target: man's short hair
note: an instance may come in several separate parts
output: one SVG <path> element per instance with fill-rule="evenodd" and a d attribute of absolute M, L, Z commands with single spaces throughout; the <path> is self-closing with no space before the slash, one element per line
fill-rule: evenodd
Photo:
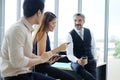
<path fill-rule="evenodd" d="M 82 18 L 85 22 L 85 18 L 84 14 L 80 13 L 76 13 L 74 16 L 74 17 L 77 16 L 83 17 Z"/>
<path fill-rule="evenodd" d="M 39 9 L 42 13 L 44 9 L 44 4 L 45 0 L 24 0 L 23 7 L 23 13 L 25 17 L 30 17 L 33 16 Z"/>

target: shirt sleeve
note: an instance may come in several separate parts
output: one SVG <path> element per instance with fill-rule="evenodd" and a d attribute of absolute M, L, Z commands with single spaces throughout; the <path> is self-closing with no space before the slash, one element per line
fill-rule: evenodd
<path fill-rule="evenodd" d="M 91 42 L 91 50 L 94 57 L 95 59 L 96 57 L 96 53 L 95 40 L 92 32 L 90 32 L 91 34 L 92 39 Z"/>
<path fill-rule="evenodd" d="M 73 43 L 72 38 L 70 34 L 68 34 L 67 38 L 67 42 L 70 42 L 70 44 L 68 44 L 68 46 L 66 50 L 67 50 L 67 56 L 70 61 L 75 62 L 78 60 L 77 57 L 74 56 L 73 51 Z"/>
<path fill-rule="evenodd" d="M 24 32 L 21 30 L 14 30 L 10 35 L 8 38 L 10 39 L 8 39 L 9 41 L 8 40 L 9 48 L 9 58 L 10 62 L 13 67 L 18 68 L 27 66 L 28 62 L 29 64 L 29 59 L 26 55 L 25 57 L 24 51 L 24 47 L 26 38 L 25 32 Z"/>

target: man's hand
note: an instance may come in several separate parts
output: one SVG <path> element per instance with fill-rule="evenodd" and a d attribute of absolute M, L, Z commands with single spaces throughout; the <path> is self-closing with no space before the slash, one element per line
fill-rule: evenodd
<path fill-rule="evenodd" d="M 83 66 L 87 64 L 87 59 L 83 59 L 81 58 L 77 60 L 77 63 Z"/>

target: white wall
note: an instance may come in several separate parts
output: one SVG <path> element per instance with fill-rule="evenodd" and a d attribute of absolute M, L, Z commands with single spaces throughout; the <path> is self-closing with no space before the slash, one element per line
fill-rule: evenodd
<path fill-rule="evenodd" d="M 120 59 L 113 58 L 109 58 L 108 65 L 108 79 L 106 80 L 120 80 Z"/>

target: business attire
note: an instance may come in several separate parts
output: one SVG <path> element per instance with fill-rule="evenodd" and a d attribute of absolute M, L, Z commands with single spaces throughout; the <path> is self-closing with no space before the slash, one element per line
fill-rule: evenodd
<path fill-rule="evenodd" d="M 54 78 L 46 76 L 40 73 L 34 72 L 33 73 L 30 69 L 30 67 L 25 67 L 28 65 L 29 61 L 29 60 L 32 56 L 32 33 L 33 29 L 31 24 L 23 17 L 23 18 L 13 25 L 12 26 L 7 32 L 5 35 L 1 49 L 1 57 L 2 61 L 1 66 L 1 72 L 2 76 L 4 79 L 5 80 L 55 80 Z"/>
<path fill-rule="evenodd" d="M 50 43 L 50 39 L 48 33 L 46 33 L 47 37 L 46 42 L 46 51 L 50 51 L 51 50 Z"/>
<path fill-rule="evenodd" d="M 73 30 L 72 29 L 68 35 L 67 42 L 71 42 L 70 43 L 67 48 L 67 55 L 68 59 L 72 62 L 71 65 L 72 69 L 76 72 L 81 76 L 85 79 L 83 80 L 96 80 L 96 62 L 93 55 L 95 55 L 95 45 L 93 36 L 90 31 L 90 30 L 86 28 L 82 28 L 81 30 L 77 30 L 75 27 Z M 83 58 L 83 56 L 88 58 L 88 64 L 87 64 L 84 66 L 81 65 L 77 63 L 77 60 L 81 58 L 82 56 Z"/>
<path fill-rule="evenodd" d="M 76 77 L 72 76 L 72 74 L 68 73 L 68 72 L 61 69 L 56 68 L 51 66 L 52 65 L 48 63 L 44 63 L 42 64 L 36 65 L 34 71 L 36 72 L 40 72 L 48 75 L 53 77 L 57 79 L 64 80 L 75 80 L 75 78 Z M 50 51 L 51 50 L 49 37 L 47 32 L 46 46 L 46 51 Z M 33 50 L 34 48 L 33 53 L 37 54 L 37 50 L 36 46 L 37 48 L 37 43 L 33 44 Z"/>

